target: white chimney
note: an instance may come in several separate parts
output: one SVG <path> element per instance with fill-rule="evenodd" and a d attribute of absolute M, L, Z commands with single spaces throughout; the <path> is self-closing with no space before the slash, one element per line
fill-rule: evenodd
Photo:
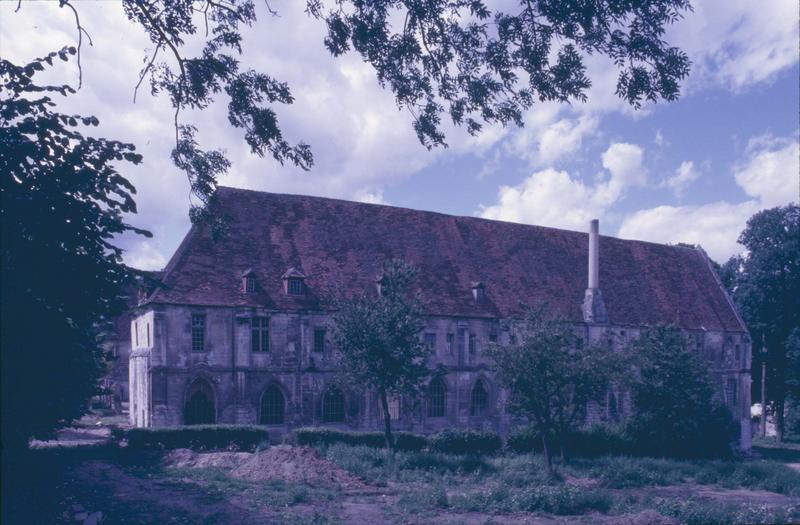
<path fill-rule="evenodd" d="M 594 219 L 590 221 L 589 244 L 588 282 L 588 289 L 595 290 L 599 288 L 599 219 Z"/>
<path fill-rule="evenodd" d="M 607 323 L 608 319 L 602 296 L 599 287 L 599 220 L 593 218 L 590 222 L 588 249 L 588 283 L 583 304 L 583 313 L 584 321 L 588 323 Z"/>

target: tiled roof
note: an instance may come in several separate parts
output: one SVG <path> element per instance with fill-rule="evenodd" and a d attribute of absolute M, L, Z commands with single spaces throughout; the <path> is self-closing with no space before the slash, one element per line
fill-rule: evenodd
<path fill-rule="evenodd" d="M 564 230 L 324 198 L 269 193 L 220 187 L 216 195 L 217 208 L 227 219 L 228 235 L 214 241 L 208 226 L 193 226 L 165 270 L 164 285 L 151 295 L 150 302 L 201 305 L 254 306 L 290 310 L 322 308 L 327 296 L 376 290 L 376 279 L 386 258 L 402 258 L 419 268 L 418 284 L 429 314 L 460 316 L 511 317 L 522 313 L 522 304 L 545 307 L 559 316 L 582 322 L 581 306 L 587 284 L 588 234 Z M 610 323 L 631 326 L 673 323 L 691 329 L 745 331 L 702 250 L 601 236 L 600 242 L 600 284 Z M 282 278 L 291 268 L 305 275 L 306 293 L 302 296 L 286 295 Z M 247 293 L 242 289 L 242 273 L 251 268 L 257 280 L 257 292 Z M 486 286 L 484 300 L 476 303 L 471 290 L 476 281 Z"/>

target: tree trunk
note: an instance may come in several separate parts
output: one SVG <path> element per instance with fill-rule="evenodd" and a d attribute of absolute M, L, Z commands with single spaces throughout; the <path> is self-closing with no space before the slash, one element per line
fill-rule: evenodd
<path fill-rule="evenodd" d="M 766 437 L 767 408 L 766 397 L 766 359 L 762 363 L 761 386 L 761 399 L 762 411 L 760 423 L 761 426 L 760 430 L 762 439 Z"/>
<path fill-rule="evenodd" d="M 383 410 L 384 418 L 384 429 L 387 447 L 389 450 L 394 451 L 394 442 L 391 429 L 391 416 L 389 410 L 387 395 L 385 390 L 380 390 L 380 397 Z"/>
<path fill-rule="evenodd" d="M 778 442 L 783 442 L 785 426 L 785 393 L 781 397 L 776 400 L 776 428 L 777 438 Z"/>
<path fill-rule="evenodd" d="M 553 475 L 552 460 L 548 448 L 547 439 L 545 434 L 542 435 L 543 449 L 548 475 Z"/>

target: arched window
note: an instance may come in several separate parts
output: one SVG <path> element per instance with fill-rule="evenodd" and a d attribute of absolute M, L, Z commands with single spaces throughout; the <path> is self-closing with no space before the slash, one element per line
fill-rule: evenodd
<path fill-rule="evenodd" d="M 324 395 L 322 401 L 322 416 L 323 422 L 344 422 L 345 418 L 344 417 L 344 397 L 342 391 L 336 387 L 331 387 Z"/>
<path fill-rule="evenodd" d="M 427 409 L 428 417 L 444 417 L 445 413 L 446 399 L 446 390 L 444 382 L 440 376 L 432 380 L 428 388 L 428 398 Z"/>
<path fill-rule="evenodd" d="M 609 391 L 607 403 L 608 413 L 608 417 L 609 421 L 614 422 L 619 422 L 619 403 L 618 399 L 613 390 Z"/>
<path fill-rule="evenodd" d="M 485 416 L 488 402 L 488 395 L 483 380 L 479 379 L 474 385 L 471 393 L 470 414 L 472 416 Z"/>
<path fill-rule="evenodd" d="M 205 379 L 196 379 L 190 387 L 187 393 L 184 409 L 184 424 L 189 425 L 214 424 L 216 420 L 215 413 L 214 394 L 211 385 Z"/>
<path fill-rule="evenodd" d="M 278 386 L 274 384 L 270 384 L 264 392 L 261 399 L 260 424 L 284 424 L 285 402 L 284 397 L 282 392 Z"/>

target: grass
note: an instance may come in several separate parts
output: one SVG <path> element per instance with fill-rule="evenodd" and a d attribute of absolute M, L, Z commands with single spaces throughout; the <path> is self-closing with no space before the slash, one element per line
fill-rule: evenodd
<path fill-rule="evenodd" d="M 729 489 L 739 488 L 765 490 L 789 496 L 800 496 L 800 473 L 779 462 L 773 461 L 725 461 L 721 460 L 687 461 L 649 458 L 607 457 L 590 460 L 574 460 L 564 469 L 578 477 L 583 477 L 597 479 L 601 486 L 612 488 L 631 488 L 651 486 L 667 486 L 685 483 L 694 483 L 702 485 L 714 485 Z"/>
<path fill-rule="evenodd" d="M 427 519 L 436 514 L 465 512 L 498 515 L 535 512 L 556 515 L 582 515 L 593 513 L 620 515 L 651 509 L 684 523 L 773 523 L 800 520 L 800 510 L 794 507 L 784 508 L 735 502 L 731 503 L 706 499 L 654 498 L 629 489 L 700 484 L 728 489 L 765 490 L 788 496 L 800 496 L 800 474 L 778 461 L 757 459 L 730 461 L 716 460 L 690 461 L 637 457 L 611 456 L 589 459 L 572 459 L 559 466 L 555 476 L 548 476 L 541 456 L 509 453 L 486 457 L 425 452 L 398 452 L 392 455 L 383 450 L 343 445 L 334 445 L 318 449 L 325 457 L 369 483 L 390 484 L 401 492 L 396 510 L 409 521 Z"/>
<path fill-rule="evenodd" d="M 692 525 L 705 525 L 711 523 L 722 525 L 743 523 L 752 524 L 795 523 L 800 517 L 800 508 L 794 506 L 783 508 L 770 507 L 766 505 L 726 503 L 691 498 L 686 500 L 680 499 L 665 499 L 654 501 L 652 507 L 662 515 L 676 518 L 681 524 Z"/>
<path fill-rule="evenodd" d="M 506 453 L 488 456 L 456 455 L 425 451 L 389 453 L 384 449 L 336 444 L 317 448 L 323 456 L 372 485 L 389 487 L 378 496 L 362 496 L 382 507 L 393 522 L 425 523 L 463 517 L 463 513 L 472 513 L 501 522 L 507 514 L 524 513 L 585 516 L 596 513 L 614 516 L 651 510 L 685 523 L 775 523 L 800 521 L 800 508 L 775 495 L 756 500 L 770 503 L 756 505 L 738 501 L 735 494 L 682 499 L 679 494 L 690 493 L 694 484 L 729 489 L 762 490 L 791 497 L 800 497 L 800 474 L 777 459 L 791 456 L 795 448 L 760 445 L 773 453 L 752 459 L 692 461 L 616 456 L 574 459 L 558 466 L 557 476 L 548 476 L 541 455 Z M 39 450 L 30 456 L 37 461 L 17 461 L 15 470 L 40 479 L 53 479 L 57 471 L 90 461 L 114 464 L 128 474 L 145 479 L 152 491 L 164 490 L 164 494 L 190 494 L 222 512 L 231 512 L 231 505 L 266 509 L 287 523 L 334 523 L 349 493 L 339 489 L 276 481 L 253 482 L 235 479 L 223 469 L 162 468 L 159 453 L 94 448 L 82 450 Z M 88 483 L 75 501 L 86 503 L 97 497 L 85 491 L 95 487 Z M 196 517 L 194 509 L 188 508 L 179 518 L 188 524 Z M 685 485 L 678 492 L 637 489 Z M 114 507 L 132 514 L 139 512 L 122 502 Z M 105 508 L 112 491 L 100 498 L 97 508 Z M 4 496 L 22 498 L 23 490 L 4 492 Z"/>
<path fill-rule="evenodd" d="M 301 483 L 289 483 L 279 480 L 256 482 L 239 480 L 230 476 L 228 471 L 216 468 L 170 468 L 162 470 L 166 483 L 178 484 L 191 483 L 200 485 L 207 490 L 210 497 L 224 500 L 236 496 L 244 496 L 251 501 L 255 501 L 273 508 L 291 507 L 302 503 L 332 501 L 339 495 L 338 491 L 327 487 L 313 486 Z"/>

